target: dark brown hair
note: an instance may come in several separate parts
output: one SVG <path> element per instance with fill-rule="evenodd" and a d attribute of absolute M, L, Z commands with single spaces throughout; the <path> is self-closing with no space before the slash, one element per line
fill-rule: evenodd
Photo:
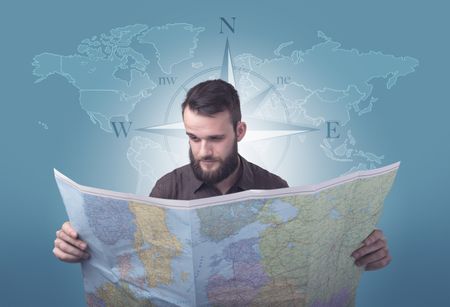
<path fill-rule="evenodd" d="M 233 128 L 236 129 L 237 122 L 241 121 L 241 113 L 239 96 L 235 88 L 230 84 L 220 79 L 210 80 L 202 82 L 196 85 L 189 90 L 182 105 L 182 115 L 186 107 L 188 106 L 190 110 L 194 111 L 202 115 L 211 117 L 215 114 L 227 110 L 230 112 Z"/>

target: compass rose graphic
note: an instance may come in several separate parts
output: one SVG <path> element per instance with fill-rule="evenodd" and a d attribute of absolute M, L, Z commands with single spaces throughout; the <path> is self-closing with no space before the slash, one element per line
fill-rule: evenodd
<path fill-rule="evenodd" d="M 248 124 L 248 131 L 242 143 L 252 143 L 267 140 L 282 139 L 277 144 L 280 154 L 274 167 L 276 170 L 288 149 L 290 142 L 290 136 L 318 131 L 318 128 L 290 123 L 288 111 L 284 99 L 277 89 L 277 87 L 261 75 L 247 68 L 234 66 L 229 42 L 227 37 L 221 66 L 213 67 L 199 72 L 186 80 L 174 93 L 164 115 L 164 124 L 141 127 L 133 130 L 141 132 L 156 134 L 164 137 L 164 145 L 168 152 L 180 152 L 174 149 L 176 142 L 186 142 L 186 136 L 184 127 L 181 117 L 181 104 L 188 90 L 197 83 L 209 79 L 215 79 L 219 78 L 233 85 L 237 90 L 240 96 L 243 119 Z M 240 95 L 245 91 L 250 83 L 252 90 L 250 95 Z M 265 116 L 261 109 L 266 105 L 272 104 L 271 111 L 265 110 Z M 267 118 L 276 116 L 276 120 Z M 117 136 L 117 127 L 113 125 L 115 130 Z M 273 116 L 274 110 L 277 115 Z"/>
<path fill-rule="evenodd" d="M 248 123 L 249 129 L 243 141 L 254 141 L 311 132 L 319 130 L 313 127 L 300 126 L 287 123 L 271 121 L 270 120 L 258 119 L 255 115 L 259 107 L 267 98 L 271 94 L 275 94 L 279 96 L 280 100 L 282 99 L 275 87 L 263 77 L 247 69 L 233 66 L 233 63 L 228 40 L 227 38 L 223 60 L 222 67 L 215 67 L 199 73 L 186 81 L 175 94 L 170 103 L 169 108 L 165 115 L 165 122 L 169 121 L 170 115 L 170 110 L 174 106 L 175 98 L 179 95 L 178 91 L 182 90 L 185 95 L 189 89 L 185 86 L 190 83 L 200 75 L 204 75 L 210 72 L 220 69 L 220 79 L 232 84 L 239 92 L 239 86 L 236 85 L 235 76 L 236 72 L 246 73 L 254 75 L 266 84 L 265 88 L 261 90 L 253 97 L 249 99 L 241 99 L 241 104 L 242 112 L 246 118 L 246 122 Z M 181 137 L 185 138 L 185 133 L 182 121 L 162 125 L 143 127 L 135 130 L 175 137 Z M 180 111 L 179 105 L 176 105 L 177 112 Z"/>

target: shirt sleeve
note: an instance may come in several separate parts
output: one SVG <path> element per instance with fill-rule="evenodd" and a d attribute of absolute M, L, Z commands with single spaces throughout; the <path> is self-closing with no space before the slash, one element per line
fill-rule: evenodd
<path fill-rule="evenodd" d="M 170 172 L 172 173 L 167 174 L 158 180 L 149 195 L 151 197 L 167 199 L 176 199 L 177 195 L 176 187 L 177 189 L 176 178 L 174 172 Z"/>
<path fill-rule="evenodd" d="M 164 189 L 164 185 L 162 185 L 160 181 L 157 181 L 150 193 L 149 195 L 150 197 L 159 198 L 166 198 L 168 197 L 163 197 L 168 193 L 165 193 Z"/>

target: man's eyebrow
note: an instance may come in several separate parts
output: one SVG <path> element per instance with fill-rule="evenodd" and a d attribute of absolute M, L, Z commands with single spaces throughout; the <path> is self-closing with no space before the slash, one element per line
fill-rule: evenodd
<path fill-rule="evenodd" d="M 206 137 L 209 139 L 214 139 L 221 138 L 225 137 L 225 134 L 220 134 L 216 135 L 212 135 Z M 186 131 L 186 135 L 190 136 L 188 137 L 192 137 L 199 138 L 194 134 Z"/>

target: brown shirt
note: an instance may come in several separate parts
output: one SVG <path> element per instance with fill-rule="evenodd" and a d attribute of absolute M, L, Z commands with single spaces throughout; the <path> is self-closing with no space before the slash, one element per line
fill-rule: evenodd
<path fill-rule="evenodd" d="M 216 187 L 207 184 L 197 179 L 194 174 L 189 164 L 176 169 L 160 178 L 156 183 L 150 194 L 151 197 L 168 199 L 189 200 L 209 197 L 223 195 Z M 229 194 L 252 189 L 275 189 L 288 187 L 287 182 L 278 176 L 250 162 L 246 161 L 243 157 L 239 156 L 241 160 L 241 166 L 239 172 L 238 179 L 234 185 L 225 194 Z"/>

